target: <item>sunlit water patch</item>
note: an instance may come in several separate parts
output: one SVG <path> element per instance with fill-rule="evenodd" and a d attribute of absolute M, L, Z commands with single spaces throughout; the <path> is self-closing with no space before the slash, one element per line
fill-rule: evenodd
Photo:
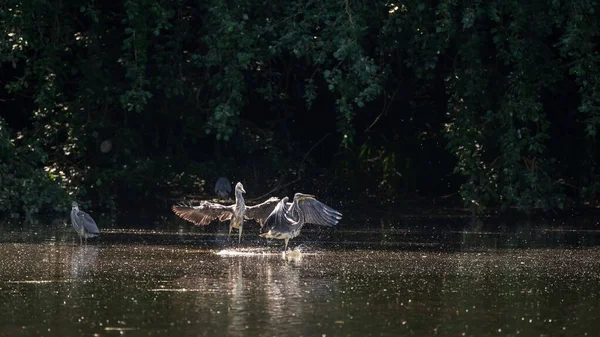
<path fill-rule="evenodd" d="M 238 251 L 226 249 L 220 251 L 215 253 L 216 255 L 227 256 L 268 256 L 279 255 L 278 253 L 268 252 L 256 252 Z"/>
<path fill-rule="evenodd" d="M 6 283 L 13 284 L 39 284 L 58 283 L 63 283 L 70 282 L 74 281 L 69 279 L 65 279 L 63 280 L 11 280 L 5 281 Z"/>
<path fill-rule="evenodd" d="M 302 246 L 298 246 L 293 249 L 289 249 L 286 251 L 278 251 L 266 250 L 264 247 L 260 248 L 250 248 L 228 249 L 224 249 L 219 251 L 214 254 L 224 256 L 281 256 L 287 259 L 300 259 L 304 256 L 309 255 L 316 255 L 321 254 L 324 252 L 312 251 L 308 251 Z"/>
<path fill-rule="evenodd" d="M 263 248 L 241 248 L 237 249 L 234 248 L 230 249 L 223 249 L 215 253 L 216 255 L 227 256 L 256 256 L 275 255 L 279 255 L 279 254 L 271 251 L 267 251 Z"/>
<path fill-rule="evenodd" d="M 158 292 L 197 292 L 206 291 L 206 289 L 199 289 L 179 288 L 152 288 L 154 289 L 149 289 L 149 291 Z"/>

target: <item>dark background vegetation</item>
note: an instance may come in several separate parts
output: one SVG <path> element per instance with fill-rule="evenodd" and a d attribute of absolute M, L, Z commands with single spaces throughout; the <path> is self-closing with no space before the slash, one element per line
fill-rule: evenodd
<path fill-rule="evenodd" d="M 271 192 L 283 197 L 296 191 L 311 192 L 337 207 L 418 203 L 433 206 L 442 202 L 480 212 L 495 208 L 512 208 L 526 211 L 598 206 L 598 131 L 600 120 L 599 4 L 595 1 L 452 1 L 366 1 L 132 0 L 126 1 L 2 0 L 0 14 L 0 212 L 11 217 L 34 218 L 39 215 L 65 211 L 73 198 L 97 209 L 161 209 L 186 196 L 212 196 L 213 182 L 222 175 L 244 183 L 250 199 Z"/>

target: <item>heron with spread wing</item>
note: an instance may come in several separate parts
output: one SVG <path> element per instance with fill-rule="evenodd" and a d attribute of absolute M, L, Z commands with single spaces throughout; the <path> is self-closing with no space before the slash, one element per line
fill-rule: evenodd
<path fill-rule="evenodd" d="M 283 239 L 285 243 L 284 251 L 286 252 L 289 240 L 299 235 L 301 229 L 305 223 L 308 223 L 331 227 L 335 226 L 342 218 L 342 214 L 321 202 L 315 199 L 313 195 L 296 193 L 292 203 L 288 202 L 288 197 L 284 197 L 276 206 L 261 227 L 261 232 L 260 236 L 267 238 Z"/>
<path fill-rule="evenodd" d="M 79 236 L 80 240 L 80 245 L 83 244 L 84 238 L 87 245 L 87 238 L 99 236 L 100 232 L 95 222 L 91 216 L 85 212 L 80 210 L 76 202 L 72 202 L 72 209 L 70 215 L 73 227 Z"/>
<path fill-rule="evenodd" d="M 239 228 L 239 233 L 238 242 L 241 242 L 241 238 L 244 220 L 254 219 L 262 226 L 265 220 L 276 206 L 279 199 L 275 197 L 270 198 L 261 204 L 246 207 L 242 193 L 247 193 L 239 181 L 235 187 L 235 204 L 227 206 L 220 204 L 207 201 L 202 201 L 199 206 L 173 206 L 172 209 L 175 214 L 180 217 L 197 225 L 207 225 L 216 219 L 223 221 L 230 220 L 229 229 L 229 235 L 231 235 L 232 228 Z"/>

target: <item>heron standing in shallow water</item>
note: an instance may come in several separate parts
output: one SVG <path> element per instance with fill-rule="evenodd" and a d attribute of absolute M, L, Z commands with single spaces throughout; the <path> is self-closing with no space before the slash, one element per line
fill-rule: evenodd
<path fill-rule="evenodd" d="M 87 238 L 95 237 L 99 236 L 100 232 L 95 222 L 91 216 L 85 212 L 80 210 L 76 202 L 72 202 L 72 209 L 70 215 L 73 227 L 79 236 L 80 240 L 80 245 L 83 244 L 84 238 L 87 245 Z"/>
<path fill-rule="evenodd" d="M 199 206 L 172 206 L 173 212 L 178 216 L 197 225 L 207 225 L 215 219 L 222 221 L 230 220 L 229 229 L 229 237 L 233 228 L 238 228 L 239 232 L 238 243 L 241 242 L 243 223 L 245 219 L 254 219 L 260 223 L 261 227 L 263 223 L 277 204 L 279 198 L 273 197 L 260 204 L 252 206 L 246 206 L 242 194 L 246 192 L 239 181 L 235 187 L 235 195 L 236 203 L 228 206 L 207 201 L 202 201 Z"/>
<path fill-rule="evenodd" d="M 288 203 L 288 196 L 282 199 L 267 218 L 261 228 L 261 232 L 260 236 L 267 238 L 283 239 L 285 242 L 284 252 L 287 250 L 289 240 L 299 235 L 301 229 L 305 223 L 308 223 L 332 227 L 336 225 L 342 217 L 342 214 L 321 202 L 315 199 L 313 195 L 296 193 L 292 203 Z"/>

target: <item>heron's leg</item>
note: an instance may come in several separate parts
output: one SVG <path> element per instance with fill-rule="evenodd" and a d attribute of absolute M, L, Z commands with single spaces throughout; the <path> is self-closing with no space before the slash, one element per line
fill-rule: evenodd
<path fill-rule="evenodd" d="M 239 229 L 238 244 L 241 243 L 241 239 L 242 233 L 243 225 L 244 224 L 240 225 Z"/>
<path fill-rule="evenodd" d="M 230 237 L 233 226 L 232 222 L 230 222 L 229 229 L 228 239 L 230 239 Z"/>
<path fill-rule="evenodd" d="M 288 241 L 289 243 L 289 238 L 285 238 L 284 241 L 285 241 L 285 245 L 284 252 L 287 251 Z"/>
<path fill-rule="evenodd" d="M 80 239 L 80 245 L 84 245 L 83 244 L 82 236 L 80 235 L 78 235 Z"/>

